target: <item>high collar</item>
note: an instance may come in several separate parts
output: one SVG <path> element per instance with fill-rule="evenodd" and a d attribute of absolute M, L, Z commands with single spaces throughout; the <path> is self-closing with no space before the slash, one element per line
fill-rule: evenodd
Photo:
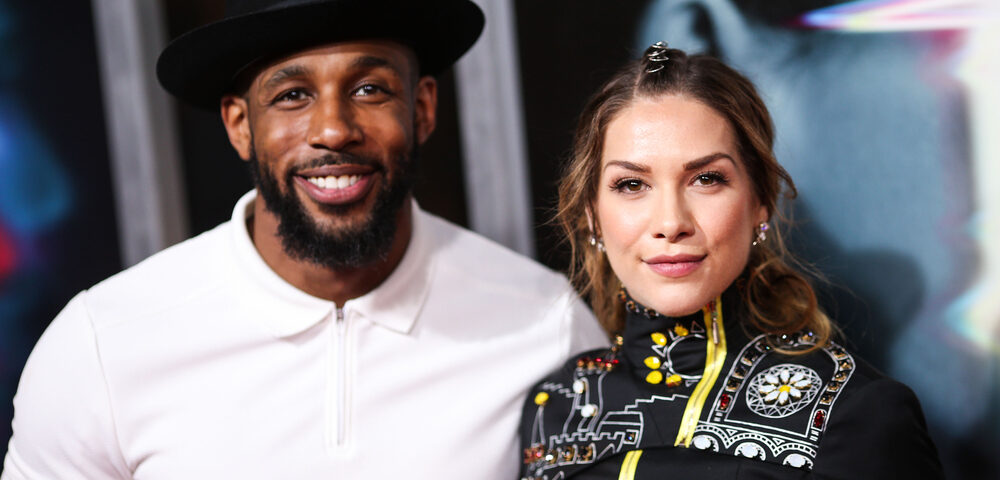
<path fill-rule="evenodd" d="M 256 190 L 244 195 L 235 206 L 230 224 L 232 252 L 234 264 L 232 279 L 237 288 L 241 313 L 255 320 L 278 337 L 288 337 L 304 331 L 329 318 L 336 309 L 334 302 L 313 296 L 298 289 L 279 276 L 265 263 L 253 243 L 246 226 L 246 220 L 253 212 Z M 428 238 L 428 216 L 413 201 L 413 228 L 407 249 L 400 263 L 383 283 L 363 296 L 345 302 L 343 309 L 345 315 L 367 319 L 380 326 L 405 334 L 410 332 L 429 292 L 434 265 L 433 244 Z"/>
<path fill-rule="evenodd" d="M 667 364 L 660 370 L 667 379 L 673 374 L 680 375 L 687 386 L 693 386 L 701 376 L 706 364 L 706 343 L 709 339 L 708 331 L 711 321 L 706 322 L 706 310 L 708 306 L 688 315 L 676 317 L 664 316 L 634 301 L 625 293 L 624 306 L 626 312 L 625 327 L 623 333 L 622 353 L 633 374 L 645 379 L 650 372 L 659 368 L 653 365 Z M 721 319 L 721 333 L 730 338 L 739 330 L 739 293 L 732 287 L 721 295 L 722 312 Z"/>

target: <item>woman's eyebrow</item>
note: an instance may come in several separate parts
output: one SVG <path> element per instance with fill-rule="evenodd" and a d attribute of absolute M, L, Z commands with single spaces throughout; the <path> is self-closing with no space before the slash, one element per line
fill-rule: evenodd
<path fill-rule="evenodd" d="M 612 166 L 618 166 L 622 168 L 640 173 L 645 173 L 647 174 L 651 172 L 651 168 L 648 166 L 622 160 L 612 160 L 608 161 L 604 168 L 605 170 Z"/>
<path fill-rule="evenodd" d="M 699 169 L 721 158 L 727 159 L 735 165 L 735 160 L 728 154 L 720 152 L 716 152 L 690 161 L 685 163 L 683 167 L 685 171 L 687 171 Z"/>

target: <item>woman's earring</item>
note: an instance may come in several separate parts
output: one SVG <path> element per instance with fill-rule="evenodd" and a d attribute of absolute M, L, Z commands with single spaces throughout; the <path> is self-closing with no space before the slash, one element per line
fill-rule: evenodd
<path fill-rule="evenodd" d="M 766 232 L 768 231 L 769 227 L 768 222 L 763 222 L 759 224 L 757 231 L 756 238 L 752 243 L 753 246 L 757 246 L 757 245 L 765 242 L 767 238 Z"/>
<path fill-rule="evenodd" d="M 606 250 L 602 240 L 595 236 L 596 235 L 590 234 L 589 241 L 590 245 L 595 247 L 600 252 L 605 252 Z"/>

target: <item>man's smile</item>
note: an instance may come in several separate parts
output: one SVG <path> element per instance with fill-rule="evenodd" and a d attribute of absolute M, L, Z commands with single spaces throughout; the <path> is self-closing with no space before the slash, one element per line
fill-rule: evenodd
<path fill-rule="evenodd" d="M 311 198 L 318 203 L 329 205 L 344 205 L 362 201 L 373 188 L 375 172 L 366 174 L 351 174 L 318 176 L 314 175 L 306 176 L 299 175 L 294 177 L 295 183 Z"/>
<path fill-rule="evenodd" d="M 346 164 L 348 165 L 327 165 L 299 170 L 293 178 L 296 184 L 305 191 L 308 196 L 318 203 L 329 205 L 345 205 L 363 200 L 371 190 L 374 183 L 374 177 L 380 170 L 368 165 Z"/>

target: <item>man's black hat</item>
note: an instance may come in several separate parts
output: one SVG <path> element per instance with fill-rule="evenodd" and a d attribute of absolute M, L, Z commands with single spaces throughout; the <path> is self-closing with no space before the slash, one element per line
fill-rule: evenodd
<path fill-rule="evenodd" d="M 169 44 L 160 55 L 156 68 L 159 81 L 166 90 L 183 100 L 202 108 L 217 109 L 222 95 L 229 92 L 237 75 L 251 63 L 276 58 L 304 48 L 339 41 L 366 39 L 391 39 L 409 46 L 417 53 L 421 74 L 434 75 L 448 68 L 476 42 L 484 26 L 484 15 L 477 5 L 468 0 L 228 0 L 224 18 L 181 35 Z"/>

